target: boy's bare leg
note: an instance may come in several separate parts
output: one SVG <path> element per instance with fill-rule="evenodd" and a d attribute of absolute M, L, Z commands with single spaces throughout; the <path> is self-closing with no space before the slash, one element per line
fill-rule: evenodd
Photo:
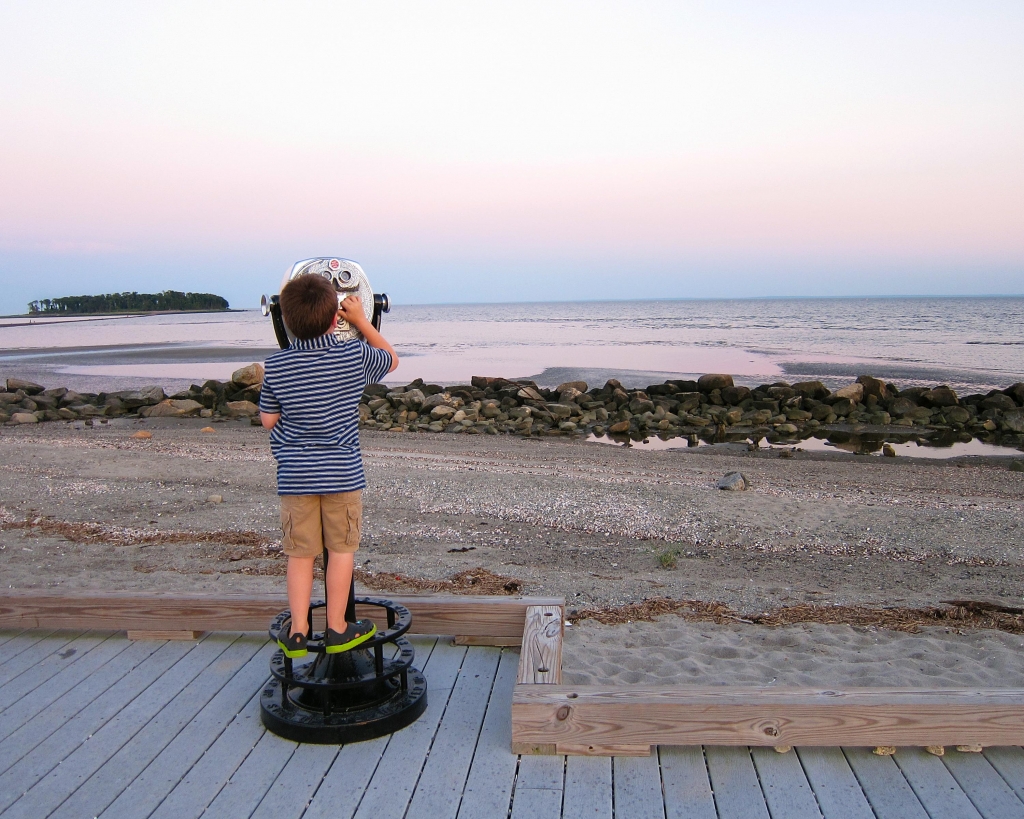
<path fill-rule="evenodd" d="M 308 618 L 308 611 L 312 593 L 314 570 L 314 558 L 297 557 L 289 556 L 287 567 L 287 587 L 289 606 L 292 615 L 291 628 L 291 634 L 300 633 L 305 635 L 309 629 Z"/>
<path fill-rule="evenodd" d="M 348 594 L 351 586 L 354 567 L 354 553 L 333 553 L 329 555 L 326 580 L 327 592 L 327 618 L 328 626 L 335 631 L 344 632 L 347 627 L 345 616 L 348 600 Z"/>

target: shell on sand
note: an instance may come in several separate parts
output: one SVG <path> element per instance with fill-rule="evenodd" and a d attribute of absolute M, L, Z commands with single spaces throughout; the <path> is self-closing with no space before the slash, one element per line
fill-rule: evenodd
<path fill-rule="evenodd" d="M 140 430 L 131 435 L 131 438 L 136 439 L 150 439 L 153 437 L 152 432 L 145 430 Z"/>

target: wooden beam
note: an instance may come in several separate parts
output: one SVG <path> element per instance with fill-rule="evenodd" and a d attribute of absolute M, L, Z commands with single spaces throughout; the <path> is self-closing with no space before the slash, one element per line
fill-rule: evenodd
<path fill-rule="evenodd" d="M 517 683 L 521 685 L 536 684 L 561 684 L 562 644 L 564 629 L 564 614 L 562 605 L 531 605 L 526 610 L 518 669 Z"/>
<path fill-rule="evenodd" d="M 516 685 L 512 706 L 512 746 L 519 752 L 550 753 L 605 753 L 612 749 L 658 745 L 817 746 L 1024 745 L 1024 690 L 894 689 L 850 689 L 838 691 L 730 686 L 679 686 L 667 688 L 640 686 L 559 686 Z"/>
<path fill-rule="evenodd" d="M 287 607 L 287 598 L 281 594 L 247 595 L 105 593 L 62 593 L 56 596 L 49 590 L 5 590 L 0 595 L 0 628 L 87 628 L 140 631 L 265 631 L 276 615 Z M 363 596 L 383 597 L 410 608 L 413 620 L 411 634 L 455 634 L 472 637 L 521 638 L 528 608 L 532 606 L 555 606 L 565 604 L 563 599 L 493 596 L 391 595 L 357 592 Z M 357 607 L 358 616 L 379 616 L 379 609 Z"/>

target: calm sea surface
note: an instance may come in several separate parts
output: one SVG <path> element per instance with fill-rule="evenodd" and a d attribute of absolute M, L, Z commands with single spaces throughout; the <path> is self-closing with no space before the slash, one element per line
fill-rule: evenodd
<path fill-rule="evenodd" d="M 898 386 L 943 383 L 962 391 L 982 391 L 1024 380 L 1024 297 L 998 298 L 937 298 L 665 301 L 416 306 L 397 305 L 384 317 L 383 332 L 396 347 L 402 362 L 388 383 L 406 383 L 417 377 L 436 383 L 466 382 L 473 375 L 532 378 L 546 387 L 577 378 L 594 385 L 614 376 L 630 387 L 708 372 L 726 372 L 747 385 L 816 378 L 835 388 L 865 372 L 895 382 Z M 155 383 L 176 389 L 209 378 L 227 378 L 234 368 L 262 359 L 276 348 L 271 322 L 257 311 L 66 320 L 0 318 L 0 376 L 29 377 L 44 384 L 93 391 L 129 388 Z"/>

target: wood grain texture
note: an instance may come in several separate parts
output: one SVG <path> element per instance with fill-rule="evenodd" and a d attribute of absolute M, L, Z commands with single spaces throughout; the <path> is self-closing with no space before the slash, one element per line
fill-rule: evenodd
<path fill-rule="evenodd" d="M 189 630 L 128 630 L 126 634 L 128 640 L 138 641 L 153 640 L 165 641 L 172 640 L 181 640 L 186 641 L 199 639 L 204 633 L 203 631 Z"/>
<path fill-rule="evenodd" d="M 457 645 L 481 647 L 520 647 L 522 642 L 522 636 L 472 636 L 458 635 L 453 638 L 453 643 Z"/>
<path fill-rule="evenodd" d="M 1024 690 L 851 689 L 842 691 L 740 687 L 553 686 L 517 685 L 513 693 L 512 716 L 513 747 L 537 747 L 536 753 L 569 753 L 572 747 L 648 745 L 854 746 L 956 744 L 1013 745 L 1024 743 Z"/>
<path fill-rule="evenodd" d="M 563 607 L 559 605 L 532 605 L 527 608 L 525 616 L 525 626 L 522 632 L 522 644 L 517 681 L 519 685 L 528 684 L 552 684 L 557 685 L 561 683 L 562 643 L 564 628 Z"/>
<path fill-rule="evenodd" d="M 0 596 L 0 628 L 47 628 L 104 629 L 141 631 L 265 631 L 274 617 L 288 606 L 285 595 L 235 595 L 135 594 L 99 593 L 54 595 L 35 590 L 6 590 Z M 410 609 L 413 619 L 411 634 L 457 634 L 469 637 L 503 637 L 521 639 L 527 611 L 530 606 L 563 606 L 562 598 L 547 598 L 440 595 L 369 595 L 384 597 Z M 379 616 L 380 610 L 373 607 L 357 607 L 358 616 Z"/>

